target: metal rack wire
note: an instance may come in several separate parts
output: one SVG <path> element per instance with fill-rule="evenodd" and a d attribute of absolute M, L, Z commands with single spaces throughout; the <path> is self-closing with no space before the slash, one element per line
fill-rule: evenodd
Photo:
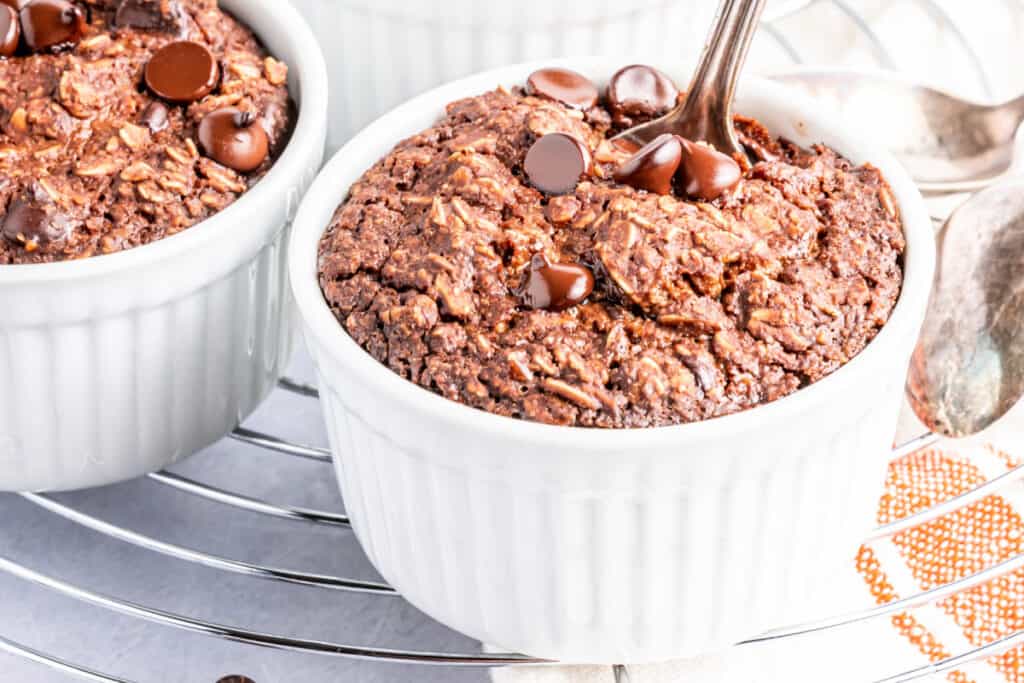
<path fill-rule="evenodd" d="M 296 638 L 200 619 L 130 601 L 118 596 L 95 592 L 47 574 L 0 554 L 0 572 L 77 601 L 159 625 L 253 646 L 320 656 L 459 667 L 542 666 L 553 663 L 509 653 L 452 653 L 356 646 L 344 643 Z M 47 495 L 21 494 L 24 500 L 64 520 L 107 537 L 171 559 L 245 577 L 317 589 L 372 595 L 384 600 L 397 598 L 395 590 L 383 583 L 245 562 L 179 545 L 108 522 Z M 276 504 L 172 473 L 158 472 L 147 476 L 155 484 L 242 512 L 326 528 L 348 528 L 349 518 L 339 512 Z M 777 629 L 752 639 L 744 644 L 794 637 L 883 617 L 926 605 L 1024 568 L 1024 554 L 949 584 L 887 604 L 815 622 Z M 892 66 L 894 61 L 866 20 L 845 0 L 792 0 L 774 5 L 764 30 L 793 61 L 804 62 L 801 54 L 776 24 L 784 18 L 818 4 L 829 3 L 859 27 L 881 65 Z M 877 541 L 936 519 L 979 501 L 1013 483 L 1024 480 L 1024 467 L 1019 467 L 960 496 L 875 530 L 866 541 Z M 876 683 L 904 683 L 955 670 L 968 663 L 1004 653 L 1024 644 L 1024 631 L 935 663 L 895 674 Z M 77 679 L 107 683 L 129 683 L 128 679 L 96 671 L 30 647 L 0 633 L 0 650 Z M 289 457 L 330 464 L 329 451 L 240 427 L 229 438 Z M 992 90 L 982 59 L 935 0 L 913 0 L 948 29 L 959 43 L 985 91 Z M 315 400 L 316 388 L 286 378 L 280 382 L 280 391 L 299 399 Z M 892 452 L 895 459 L 933 440 L 927 435 Z M 625 669 L 616 668 L 616 680 L 626 681 Z M 1018 9 L 1017 0 L 1006 0 Z"/>
<path fill-rule="evenodd" d="M 75 586 L 0 556 L 0 570 L 68 597 L 157 624 L 259 646 L 326 656 L 358 658 L 384 662 L 413 662 L 419 664 L 480 667 L 549 664 L 544 661 L 514 654 L 445 653 L 361 647 L 340 643 L 292 638 L 188 617 Z M 48 495 L 22 494 L 23 499 L 80 526 L 167 557 L 249 577 L 318 588 L 397 597 L 393 589 L 382 583 L 290 570 L 242 562 L 162 541 L 107 522 L 66 505 Z M 930 604 L 1023 568 L 1024 554 L 947 585 L 880 606 L 819 621 L 770 631 L 743 644 L 793 637 L 873 619 Z M 149 474 L 150 480 L 217 503 L 254 513 L 319 525 L 346 527 L 350 523 L 345 515 L 319 510 L 279 506 L 168 473 Z M 958 497 L 904 519 L 876 529 L 866 541 L 881 539 L 936 519 L 978 501 L 1008 485 L 1024 479 L 1023 465 Z M 952 670 L 968 662 L 997 655 L 1024 644 L 1024 631 L 941 662 L 898 674 L 877 683 L 901 683 Z M 0 649 L 86 680 L 118 683 L 126 680 L 91 670 L 0 636 Z M 328 463 L 329 458 L 323 449 L 298 444 L 239 428 L 231 437 L 288 456 Z M 315 396 L 315 389 L 283 379 L 281 389 L 304 397 Z M 931 440 L 927 435 L 894 452 L 894 458 Z"/>

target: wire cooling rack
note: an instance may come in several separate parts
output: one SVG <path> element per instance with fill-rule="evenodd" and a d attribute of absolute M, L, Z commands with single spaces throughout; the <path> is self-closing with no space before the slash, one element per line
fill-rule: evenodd
<path fill-rule="evenodd" d="M 245 627 L 231 623 L 229 612 L 223 620 L 202 618 L 137 602 L 113 590 L 99 591 L 40 568 L 64 548 L 34 557 L 38 563 L 11 557 L 0 547 L 0 571 L 29 588 L 39 588 L 57 596 L 154 625 L 262 649 L 294 653 L 311 658 L 321 657 L 364 660 L 380 664 L 435 665 L 458 668 L 481 668 L 505 666 L 543 666 L 549 663 L 510 653 L 481 653 L 464 639 L 448 638 L 464 646 L 462 651 L 435 651 L 355 645 L 348 641 L 314 640 L 279 634 L 269 627 Z M 82 534 L 97 534 L 105 540 L 128 545 L 175 566 L 193 565 L 247 581 L 292 585 L 307 593 L 319 590 L 362 596 L 367 599 L 400 601 L 394 590 L 383 582 L 335 574 L 287 569 L 263 563 L 239 560 L 174 540 L 157 531 L 145 533 L 111 522 L 68 501 L 66 496 L 21 494 L 20 501 L 77 528 Z M 248 516 L 252 525 L 267 524 L 271 519 L 321 534 L 348 529 L 349 519 L 341 511 L 281 504 L 178 473 L 166 471 L 147 475 L 146 484 L 195 499 L 197 504 Z M 1024 556 L 1018 556 L 955 582 L 881 606 L 806 624 L 777 629 L 746 642 L 753 643 L 786 638 L 847 626 L 928 605 L 1024 568 Z M 878 65 L 892 68 L 896 61 L 853 0 L 782 0 L 771 5 L 763 30 L 795 64 L 807 61 L 796 37 L 785 32 L 784 23 L 795 14 L 826 5 L 856 26 Z M 23 642 L 23 634 L 7 633 L 0 622 L 0 651 L 38 665 L 39 670 L 102 683 L 131 683 L 131 679 L 95 670 L 68 660 L 59 652 L 43 652 Z M 876 530 L 866 541 L 877 541 L 941 517 L 980 500 L 1024 478 L 1022 466 L 956 498 Z M 251 453 L 265 451 L 323 468 L 322 479 L 333 483 L 328 450 L 239 426 L 229 438 L 246 445 Z M 941 662 L 898 673 L 875 683 L 901 683 L 924 679 L 1024 645 L 1024 631 L 964 652 Z M 986 95 L 993 92 L 985 61 L 936 0 L 907 0 L 919 6 L 959 44 L 965 63 Z M 314 402 L 318 396 L 315 388 L 293 379 L 282 379 L 274 402 Z M 894 459 L 933 441 L 925 435 L 893 451 Z M 54 611 L 49 621 L 59 630 L 62 613 Z M 266 462 L 255 457 L 240 466 L 254 468 Z M 617 680 L 626 681 L 626 670 L 618 667 L 615 672 Z M 1005 0 L 1016 11 L 1024 11 L 1018 0 Z M 215 525 L 218 512 L 207 513 L 205 520 Z M 338 543 L 328 542 L 323 547 L 340 547 Z M 132 567 L 119 567 L 127 576 Z M 0 680 L 9 681 L 0 668 Z M 231 605 L 230 595 L 220 602 Z"/>

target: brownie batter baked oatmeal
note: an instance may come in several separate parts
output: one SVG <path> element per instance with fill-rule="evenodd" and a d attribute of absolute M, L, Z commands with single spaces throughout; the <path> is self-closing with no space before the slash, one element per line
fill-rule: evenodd
<path fill-rule="evenodd" d="M 673 82 L 654 68 L 635 64 L 618 71 L 603 94 L 582 75 L 561 69 L 541 69 L 521 88 L 496 91 L 451 103 L 437 125 L 402 142 L 355 183 L 320 241 L 320 284 L 330 308 L 353 339 L 395 373 L 449 399 L 496 414 L 561 425 L 614 428 L 656 427 L 696 421 L 740 411 L 783 397 L 825 377 L 860 353 L 888 320 L 901 290 L 904 241 L 899 211 L 885 178 L 871 165 L 856 166 L 826 146 L 804 149 L 771 135 L 756 121 L 737 116 L 737 131 L 752 160 L 730 158 L 699 142 L 665 134 L 641 149 L 626 149 L 609 139 L 618 131 L 664 113 L 681 97 Z"/>
<path fill-rule="evenodd" d="M 215 0 L 0 0 L 0 265 L 51 262 L 112 253 L 158 240 L 186 229 L 226 208 L 265 175 L 287 139 L 294 116 L 286 88 L 287 66 L 266 53 L 252 33 L 219 8 Z"/>

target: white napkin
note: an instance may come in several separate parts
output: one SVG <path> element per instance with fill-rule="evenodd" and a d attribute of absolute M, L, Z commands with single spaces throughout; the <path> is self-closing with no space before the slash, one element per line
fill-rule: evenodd
<path fill-rule="evenodd" d="M 846 3 L 819 2 L 798 16 L 778 22 L 777 27 L 796 46 L 805 62 L 879 68 L 882 52 L 844 13 L 843 5 L 860 12 L 877 35 L 892 66 L 924 82 L 978 100 L 1006 100 L 1024 90 L 1024 70 L 1019 68 L 1019 38 L 1024 28 L 1024 4 L 1019 0 L 949 0 L 894 2 L 890 0 L 850 0 Z M 896 630 L 888 617 L 869 622 L 784 640 L 734 648 L 692 660 L 628 667 L 631 683 L 803 683 L 867 683 L 929 663 L 927 658 Z M 492 672 L 494 683 L 613 683 L 611 667 L 500 668 Z M 969 458 L 988 474 L 1000 466 L 980 444 L 989 439 L 1007 448 L 1019 441 L 1024 425 L 1024 408 L 1020 407 L 982 439 L 955 446 L 958 454 Z M 825 611 L 836 614 L 859 610 L 876 604 L 852 560 L 846 572 L 836 578 L 834 603 Z M 913 612 L 919 623 L 955 653 L 970 649 L 971 644 L 945 614 L 931 606 Z M 887 541 L 872 546 L 898 593 L 905 596 L 919 591 L 892 543 Z M 754 70 L 769 73 L 793 64 L 776 42 L 764 33 L 758 37 L 750 62 Z M 985 664 L 977 664 L 964 669 L 974 683 L 1006 683 L 1007 679 Z M 905 418 L 904 434 L 920 433 L 912 418 Z M 964 48 L 964 40 L 974 48 L 976 59 Z M 942 13 L 953 21 L 953 28 L 942 20 Z M 985 77 L 979 76 L 978 63 L 984 65 Z M 1024 498 L 1019 489 L 1011 495 Z"/>

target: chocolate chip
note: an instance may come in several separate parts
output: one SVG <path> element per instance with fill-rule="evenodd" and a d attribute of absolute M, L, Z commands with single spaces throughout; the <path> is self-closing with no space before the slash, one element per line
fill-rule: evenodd
<path fill-rule="evenodd" d="M 181 9 L 176 0 L 122 0 L 117 8 L 114 21 L 117 26 L 148 30 L 159 30 L 176 33 L 180 28 Z"/>
<path fill-rule="evenodd" d="M 528 151 L 524 163 L 524 170 L 531 184 L 540 191 L 550 194 L 564 194 L 573 191 L 581 178 L 590 169 L 590 152 L 576 137 L 562 133 L 550 133 L 539 138 Z"/>
<path fill-rule="evenodd" d="M 614 173 L 615 181 L 638 189 L 661 194 L 671 194 L 674 175 L 679 167 L 682 157 L 682 145 L 679 138 L 671 134 L 662 134 L 643 147 L 618 167 Z"/>
<path fill-rule="evenodd" d="M 37 53 L 46 51 L 55 52 L 73 47 L 81 38 L 86 28 L 86 16 L 82 9 L 68 0 L 32 0 L 23 6 L 19 13 L 22 33 L 26 44 L 30 50 Z"/>
<path fill-rule="evenodd" d="M 527 79 L 527 90 L 529 94 L 543 96 L 560 102 L 574 108 L 583 109 L 589 109 L 596 104 L 598 97 L 598 91 L 595 85 L 583 75 L 571 70 L 560 68 L 546 68 L 533 72 Z"/>
<path fill-rule="evenodd" d="M 53 205 L 45 205 L 25 199 L 18 199 L 11 202 L 0 229 L 0 234 L 9 240 L 23 245 L 27 251 L 34 251 L 41 244 L 57 241 L 66 238 L 70 232 L 72 222 Z"/>
<path fill-rule="evenodd" d="M 707 359 L 701 356 L 686 354 L 681 354 L 680 359 L 683 363 L 692 373 L 698 386 L 701 390 L 706 392 L 712 389 L 716 384 L 716 372 L 711 362 Z"/>
<path fill-rule="evenodd" d="M 229 675 L 218 679 L 217 683 L 256 683 L 252 679 L 246 676 L 240 675 Z"/>
<path fill-rule="evenodd" d="M 679 92 L 672 80 L 662 72 L 652 67 L 644 65 L 630 65 L 621 69 L 612 76 L 607 89 L 607 103 L 615 124 L 623 126 L 631 126 L 639 119 L 649 119 L 665 113 L 676 104 Z"/>
<path fill-rule="evenodd" d="M 254 115 L 234 108 L 224 108 L 207 114 L 201 122 L 198 131 L 199 142 L 205 154 L 216 161 L 239 172 L 247 173 L 259 167 L 268 156 L 269 142 L 267 134 Z"/>
<path fill-rule="evenodd" d="M 6 5 L 0 5 L 0 58 L 13 56 L 18 47 L 20 38 L 20 26 L 17 12 L 13 8 Z"/>
<path fill-rule="evenodd" d="M 594 288 L 594 276 L 588 268 L 574 264 L 552 263 L 544 254 L 538 254 L 533 257 L 524 283 L 517 293 L 524 305 L 534 309 L 543 309 L 551 311 L 561 311 L 580 303 L 588 297 Z"/>
<path fill-rule="evenodd" d="M 271 153 L 274 154 L 279 151 L 290 134 L 289 126 L 290 112 L 287 105 L 274 101 L 270 101 L 264 107 L 258 121 L 268 136 Z"/>
<path fill-rule="evenodd" d="M 738 183 L 742 175 L 742 169 L 736 160 L 711 148 L 680 137 L 683 153 L 677 176 L 681 190 L 688 196 L 709 201 L 716 199 Z"/>
<path fill-rule="evenodd" d="M 153 55 L 145 69 L 145 80 L 148 87 L 161 98 L 174 103 L 187 104 L 205 97 L 216 87 L 219 77 L 219 69 L 213 54 L 204 46 L 191 41 L 178 41 L 166 45 Z"/>
<path fill-rule="evenodd" d="M 168 127 L 168 118 L 169 112 L 167 106 L 158 101 L 153 101 L 144 109 L 139 118 L 139 123 L 147 127 L 150 131 L 154 135 L 164 130 Z"/>

